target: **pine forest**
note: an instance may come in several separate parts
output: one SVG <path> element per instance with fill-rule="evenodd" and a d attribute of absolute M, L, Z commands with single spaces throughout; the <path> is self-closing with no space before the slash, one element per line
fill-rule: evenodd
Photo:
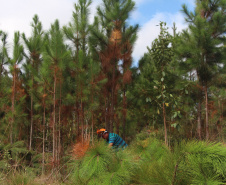
<path fill-rule="evenodd" d="M 195 10 L 189 10 L 186 4 L 182 4 L 181 8 L 187 28 L 179 32 L 177 30 L 177 23 L 171 28 L 164 22 L 160 21 L 158 27 L 160 33 L 156 39 L 147 46 L 147 50 L 139 60 L 137 65 L 133 65 L 134 60 L 132 55 L 140 27 L 138 24 L 130 25 L 128 21 L 136 5 L 136 0 L 104 0 L 97 8 L 94 20 L 90 22 L 90 8 L 93 0 L 78 0 L 74 5 L 68 25 L 61 25 L 57 19 L 51 24 L 49 30 L 44 30 L 42 23 L 37 14 L 31 17 L 31 36 L 15 31 L 12 45 L 9 45 L 7 30 L 0 30 L 0 184 L 25 185 L 52 184 L 61 185 L 75 184 L 80 185 L 125 185 L 130 184 L 157 185 L 220 185 L 226 184 L 226 0 L 195 0 Z M 104 128 L 111 133 L 117 133 L 129 146 L 123 150 L 116 150 L 109 147 L 104 139 L 98 137 L 97 132 L 99 128 Z"/>

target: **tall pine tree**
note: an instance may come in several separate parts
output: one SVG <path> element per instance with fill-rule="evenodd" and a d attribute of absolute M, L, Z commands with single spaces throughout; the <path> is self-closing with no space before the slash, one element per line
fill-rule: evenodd
<path fill-rule="evenodd" d="M 45 47 L 45 51 L 43 54 L 44 62 L 46 63 L 45 66 L 50 68 L 51 70 L 51 74 L 50 74 L 52 81 L 52 85 L 49 90 L 52 94 L 52 113 L 51 117 L 52 135 L 52 147 L 54 166 L 58 160 L 59 162 L 61 143 L 61 136 L 60 138 L 61 130 L 61 126 L 60 122 L 61 118 L 61 105 L 62 107 L 61 100 L 62 96 L 61 95 L 62 88 L 63 76 L 62 74 L 66 67 L 69 59 L 70 59 L 69 52 L 66 47 L 64 43 L 64 38 L 62 29 L 60 28 L 59 21 L 57 20 L 51 25 L 51 29 L 49 30 L 48 37 Z"/>
<path fill-rule="evenodd" d="M 198 84 L 200 88 L 201 92 L 204 92 L 205 98 L 205 112 L 206 116 L 205 121 L 205 135 L 207 140 L 209 139 L 209 135 L 208 98 L 208 91 L 209 85 L 214 76 L 216 76 L 218 72 L 218 67 L 223 61 L 222 48 L 221 50 L 222 45 L 225 40 L 225 22 L 226 18 L 225 11 L 225 0 L 196 0 L 196 7 L 194 12 L 189 12 L 186 6 L 183 4 L 183 11 L 186 16 L 185 20 L 190 24 L 188 30 L 184 31 L 181 36 L 180 43 L 178 48 L 179 52 L 183 58 L 182 63 L 185 58 L 185 62 L 187 65 L 187 72 L 195 71 L 196 72 Z M 201 107 L 202 97 L 200 94 L 200 99 L 198 109 L 198 125 L 197 129 L 199 137 L 201 138 Z"/>
<path fill-rule="evenodd" d="M 125 80 L 126 76 L 130 75 L 129 68 L 132 62 L 131 56 L 133 45 L 136 39 L 136 34 L 138 29 L 138 25 L 132 26 L 127 26 L 127 20 L 131 12 L 135 8 L 135 3 L 131 0 L 104 0 L 102 6 L 97 9 L 98 13 L 98 17 L 96 17 L 93 25 L 91 31 L 90 43 L 94 56 L 99 56 L 101 66 L 101 70 L 102 74 L 108 81 L 104 87 L 103 92 L 103 102 L 104 106 L 102 116 L 104 119 L 106 127 L 110 132 L 113 132 L 113 126 L 118 113 L 116 113 L 118 101 L 118 91 L 123 87 L 119 85 L 123 75 Z M 125 83 L 128 81 L 126 80 L 123 82 Z"/>
<path fill-rule="evenodd" d="M 21 34 L 24 41 L 27 51 L 28 49 L 28 54 L 26 54 L 26 58 L 27 60 L 25 64 L 25 68 L 28 68 L 26 76 L 26 80 L 28 85 L 27 87 L 30 99 L 30 131 L 29 150 L 33 149 L 32 148 L 33 133 L 34 121 L 34 99 L 35 95 L 34 95 L 37 90 L 37 82 L 35 82 L 35 76 L 38 76 L 39 71 L 39 67 L 41 63 L 41 52 L 43 45 L 43 37 L 44 33 L 42 30 L 42 25 L 37 15 L 33 16 L 33 21 L 31 25 L 32 27 L 32 36 L 29 38 L 26 37 L 25 34 Z"/>

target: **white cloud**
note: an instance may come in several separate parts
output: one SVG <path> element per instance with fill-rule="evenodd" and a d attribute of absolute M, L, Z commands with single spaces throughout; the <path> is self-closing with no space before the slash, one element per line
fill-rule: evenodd
<path fill-rule="evenodd" d="M 131 19 L 135 21 L 138 21 L 143 19 L 143 16 L 141 12 L 137 10 L 136 10 L 132 12 L 131 15 Z"/>
<path fill-rule="evenodd" d="M 38 0 L 40 1 L 32 0 L 10 0 L 8 1 L 3 1 L 1 4 L 0 18 L 1 16 L 0 25 L 0 29 L 8 33 L 9 35 L 9 39 L 12 40 L 15 31 L 23 32 L 27 35 L 30 35 L 31 31 L 31 27 L 30 25 L 35 14 L 39 15 L 39 18 L 43 25 L 43 29 L 49 29 L 50 25 L 57 19 L 59 20 L 61 26 L 67 23 L 70 19 L 72 15 L 73 5 L 75 3 L 70 0 Z"/>
<path fill-rule="evenodd" d="M 137 65 L 138 60 L 143 56 L 143 54 L 147 52 L 147 46 L 151 47 L 152 42 L 157 38 L 160 32 L 160 27 L 155 25 L 159 25 L 160 21 L 165 22 L 166 22 L 167 26 L 168 27 L 169 27 L 168 31 L 172 34 L 173 31 L 172 30 L 173 24 L 175 21 L 177 29 L 176 31 L 178 32 L 187 27 L 187 25 L 185 24 L 183 15 L 180 13 L 173 14 L 165 13 L 159 13 L 155 15 L 154 16 L 154 17 L 147 22 L 141 27 L 139 32 L 138 33 L 138 38 L 135 45 L 133 55 L 134 60 L 135 64 L 133 65 Z"/>

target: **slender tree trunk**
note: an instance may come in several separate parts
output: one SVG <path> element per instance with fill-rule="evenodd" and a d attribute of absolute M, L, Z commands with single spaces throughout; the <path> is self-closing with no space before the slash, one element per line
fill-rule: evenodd
<path fill-rule="evenodd" d="M 83 102 L 81 99 L 81 117 L 82 131 L 82 136 L 81 134 L 82 140 L 82 144 L 84 144 L 84 113 Z"/>
<path fill-rule="evenodd" d="M 206 109 L 206 140 L 209 140 L 209 126 L 208 111 L 208 95 L 207 88 L 207 84 L 206 82 L 205 91 L 205 97 L 206 101 L 205 105 Z"/>
<path fill-rule="evenodd" d="M 165 137 L 165 143 L 168 147 L 168 139 L 166 138 L 168 138 L 167 134 L 167 130 L 166 119 L 165 104 L 163 100 L 163 115 L 164 123 Z"/>
<path fill-rule="evenodd" d="M 56 68 L 54 68 L 54 90 L 53 95 L 54 93 L 53 100 L 53 106 L 54 104 L 53 109 L 53 159 L 55 165 L 55 162 L 56 158 L 55 160 L 56 155 L 55 150 L 56 152 L 56 138 L 55 133 L 56 117 Z M 54 167 L 55 169 L 55 166 Z"/>
<path fill-rule="evenodd" d="M 61 96 L 62 91 L 61 90 L 62 87 L 61 86 L 62 85 L 60 80 L 60 95 L 59 108 L 59 116 L 58 131 L 58 160 L 60 163 L 61 148 L 61 105 L 62 101 Z"/>
<path fill-rule="evenodd" d="M 163 104 L 162 102 L 163 108 L 163 115 L 164 125 L 165 139 L 165 143 L 167 147 L 168 145 L 168 140 L 167 131 L 166 118 L 165 103 L 165 101 L 163 95 L 164 86 L 164 82 L 162 81 L 161 85 L 162 84 L 161 92 L 162 98 Z M 164 69 L 162 65 L 162 67 L 161 72 L 162 74 Z"/>
<path fill-rule="evenodd" d="M 94 144 L 94 115 L 92 110 L 92 144 Z"/>
<path fill-rule="evenodd" d="M 78 27 L 79 29 L 78 21 L 76 21 L 76 36 L 75 43 L 74 43 L 76 47 L 75 58 L 75 64 L 79 62 L 79 32 Z M 80 127 L 79 129 L 80 123 L 80 118 L 81 120 L 80 115 L 81 117 L 80 110 L 80 105 L 79 94 L 77 99 L 76 97 L 76 101 L 77 117 L 77 139 L 79 139 L 80 133 Z M 80 82 L 78 79 L 78 84 L 80 84 Z"/>
<path fill-rule="evenodd" d="M 115 67 L 116 59 L 115 61 L 114 66 L 112 70 L 113 70 L 112 73 L 112 81 L 111 96 L 111 103 L 110 108 L 111 106 L 110 111 L 110 129 L 109 127 L 110 130 L 108 131 L 113 132 L 114 115 L 115 101 L 115 75 L 116 65 Z"/>
<path fill-rule="evenodd" d="M 109 130 L 107 128 L 107 108 L 106 103 L 107 99 L 106 101 L 107 98 L 105 96 L 104 103 L 104 107 L 103 111 L 104 115 L 105 129 Z"/>
<path fill-rule="evenodd" d="M 45 167 L 45 118 L 46 120 L 45 115 L 45 99 L 42 101 L 44 101 L 43 104 L 43 144 L 42 159 L 42 175 L 44 175 Z M 45 86 L 44 88 L 44 96 L 45 94 Z"/>
<path fill-rule="evenodd" d="M 114 107 L 113 109 L 114 95 L 113 97 L 114 89 L 113 91 L 114 87 L 112 87 L 111 96 L 110 110 L 108 111 L 110 111 L 109 120 L 109 132 L 113 132 L 113 121 Z"/>
<path fill-rule="evenodd" d="M 123 139 L 125 140 L 126 126 L 126 122 L 127 108 L 126 96 L 125 89 L 123 91 Z"/>
<path fill-rule="evenodd" d="M 110 113 L 110 122 L 108 123 L 110 123 L 109 127 L 109 131 L 112 132 L 113 132 L 113 127 L 114 113 L 114 94 L 113 96 L 114 93 L 114 89 L 113 91 L 114 87 L 112 87 L 112 91 L 111 96 L 112 94 L 111 98 L 111 102 Z"/>
<path fill-rule="evenodd" d="M 198 115 L 197 126 L 197 133 L 200 140 L 201 140 L 202 136 L 201 138 L 201 102 L 199 99 L 198 105 L 198 109 L 197 112 L 198 110 L 198 114 L 197 117 Z"/>
<path fill-rule="evenodd" d="M 116 114 L 114 120 L 115 120 L 116 128 L 116 134 L 118 134 L 119 136 L 119 131 L 120 123 L 118 114 Z"/>
<path fill-rule="evenodd" d="M 80 134 L 79 126 L 80 124 L 80 116 L 79 103 L 77 99 L 76 102 L 77 100 L 76 104 L 76 108 L 77 118 L 77 138 L 79 138 Z"/>
<path fill-rule="evenodd" d="M 105 125 L 105 129 L 109 131 L 109 118 L 110 120 L 109 115 L 109 103 L 107 102 L 109 102 L 107 97 L 105 95 L 105 101 L 104 112 L 105 118 L 104 116 Z"/>
<path fill-rule="evenodd" d="M 222 120 L 221 118 L 222 122 L 223 124 L 224 118 L 224 110 L 223 101 L 222 104 Z M 222 126 L 221 129 L 221 134 L 223 142 L 224 143 L 225 142 L 224 139 L 224 135 L 222 131 Z"/>
<path fill-rule="evenodd" d="M 199 91 L 199 94 L 198 99 L 199 97 L 197 111 L 198 111 L 197 116 L 197 133 L 200 140 L 202 139 L 202 133 L 201 135 L 202 131 L 201 118 L 201 108 L 202 100 L 201 102 L 202 93 L 203 92 Z M 199 75 L 200 76 L 197 70 L 196 69 L 196 74 L 198 79 L 197 80 L 199 83 L 200 81 Z M 198 83 L 197 85 L 199 85 Z"/>
<path fill-rule="evenodd" d="M 10 135 L 10 143 L 13 144 L 13 130 L 14 118 L 15 102 L 15 97 L 16 81 L 16 65 L 14 65 L 13 78 L 13 82 L 12 97 L 12 105 L 11 109 L 12 113 L 11 124 L 10 123 L 11 128 Z"/>
<path fill-rule="evenodd" d="M 34 78 L 32 75 L 32 81 L 31 96 L 31 106 L 30 104 L 31 108 L 31 112 L 30 115 L 31 113 L 30 117 L 31 116 L 30 120 L 31 118 L 30 122 L 31 120 L 30 125 L 31 123 L 30 132 L 30 138 L 29 149 L 30 151 L 32 147 L 32 143 L 33 131 L 33 93 L 32 95 L 33 91 L 32 93 L 33 89 Z"/>
<path fill-rule="evenodd" d="M 92 107 L 91 113 L 92 117 L 91 115 L 92 119 L 92 144 L 94 144 L 94 116 L 93 109 Z M 93 108 L 93 90 L 94 92 L 93 87 L 93 78 L 92 80 L 91 84 L 92 82 L 91 95 L 91 102 Z"/>

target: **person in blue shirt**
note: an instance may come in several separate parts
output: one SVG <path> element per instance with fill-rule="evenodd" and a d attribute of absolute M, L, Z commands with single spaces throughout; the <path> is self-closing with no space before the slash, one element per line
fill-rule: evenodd
<path fill-rule="evenodd" d="M 113 133 L 109 133 L 106 129 L 101 129 L 97 130 L 97 133 L 99 137 L 101 137 L 107 141 L 109 145 L 109 147 L 116 148 L 121 148 L 123 149 L 127 147 L 128 146 L 126 142 L 117 134 Z"/>

